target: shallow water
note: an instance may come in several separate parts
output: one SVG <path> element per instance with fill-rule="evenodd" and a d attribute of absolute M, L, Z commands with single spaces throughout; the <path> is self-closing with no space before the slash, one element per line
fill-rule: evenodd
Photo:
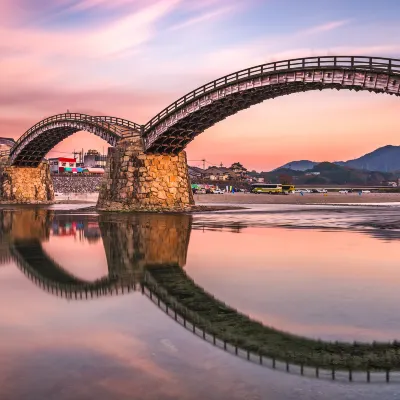
<path fill-rule="evenodd" d="M 72 214 L 59 210 L 36 209 L 1 212 L 0 321 L 0 399 L 134 399 L 222 399 L 266 399 L 399 398 L 400 385 L 364 385 L 322 381 L 291 375 L 254 365 L 216 348 L 190 333 L 163 312 L 138 290 L 118 295 L 107 293 L 87 299 L 76 299 L 72 290 L 68 297 L 61 297 L 49 289 L 53 281 L 71 287 L 112 279 L 140 281 L 150 265 L 178 264 L 196 284 L 220 300 L 270 327 L 308 337 L 326 340 L 363 341 L 400 339 L 400 320 L 397 316 L 400 275 L 397 258 L 399 243 L 396 230 L 388 232 L 360 226 L 376 220 L 391 221 L 396 218 L 397 208 L 305 206 L 263 206 L 246 210 L 193 215 L 139 215 L 131 216 Z"/>

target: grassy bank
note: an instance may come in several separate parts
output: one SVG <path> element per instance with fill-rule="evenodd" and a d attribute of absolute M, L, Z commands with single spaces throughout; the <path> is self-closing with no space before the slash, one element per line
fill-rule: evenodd
<path fill-rule="evenodd" d="M 178 313 L 210 334 L 233 345 L 257 354 L 296 364 L 327 368 L 362 370 L 400 369 L 400 343 L 396 342 L 390 343 L 360 343 L 332 342 L 310 339 L 281 331 L 265 326 L 221 302 L 195 284 L 185 273 L 181 267 L 173 265 L 163 266 L 148 266 L 147 270 L 151 278 L 147 285 L 167 304 L 173 308 L 177 309 Z M 158 284 L 151 284 L 152 278 Z"/>

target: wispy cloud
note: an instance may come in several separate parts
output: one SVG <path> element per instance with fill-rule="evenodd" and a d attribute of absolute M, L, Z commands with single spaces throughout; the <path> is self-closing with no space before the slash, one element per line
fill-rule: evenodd
<path fill-rule="evenodd" d="M 115 0 L 111 1 L 107 0 L 82 0 L 73 4 L 69 7 L 69 11 L 84 11 L 89 9 L 96 8 L 114 9 L 116 8 L 136 5 L 140 2 L 137 0 Z"/>
<path fill-rule="evenodd" d="M 30 54 L 35 58 L 40 57 L 58 56 L 64 58 L 77 56 L 86 58 L 111 56 L 126 50 L 130 50 L 147 42 L 156 34 L 156 23 L 171 12 L 179 4 L 180 0 L 163 0 L 146 7 L 99 28 L 93 29 L 84 28 L 75 30 L 74 32 L 66 31 L 57 32 L 40 29 L 20 29 L 0 28 L 0 37 L 5 37 L 9 39 L 0 45 L 0 50 L 7 51 L 18 51 Z"/>
<path fill-rule="evenodd" d="M 307 56 L 326 55 L 369 55 L 398 57 L 400 48 L 395 39 L 400 32 L 398 25 L 391 23 L 392 14 L 382 15 L 370 27 L 360 8 L 338 6 L 334 12 L 325 11 L 323 19 L 307 14 L 311 0 L 304 0 L 304 7 L 298 9 L 298 15 L 289 15 L 280 2 L 222 0 L 0 0 L 0 39 L 0 94 L 0 130 L 15 136 L 45 116 L 68 109 L 86 112 L 114 114 L 142 123 L 180 96 L 209 81 L 237 70 L 271 61 Z M 231 122 L 218 124 L 217 130 L 226 128 L 228 139 L 233 137 Z M 193 153 L 197 147 L 204 153 L 208 146 L 200 147 L 201 139 L 196 139 L 189 149 Z M 238 122 L 247 115 L 241 112 Z M 21 112 L 26 119 L 20 124 Z M 300 21 L 311 21 L 306 27 Z M 262 124 L 256 124 L 258 129 L 262 131 Z"/>
<path fill-rule="evenodd" d="M 196 24 L 212 20 L 222 16 L 234 10 L 234 7 L 230 6 L 232 7 L 224 7 L 211 12 L 205 13 L 196 17 L 191 18 L 185 21 L 172 26 L 169 30 L 178 30 L 184 28 L 190 27 Z"/>
<path fill-rule="evenodd" d="M 345 20 L 340 20 L 327 22 L 323 24 L 315 26 L 305 30 L 298 32 L 298 34 L 303 35 L 311 35 L 330 31 L 335 30 L 341 27 L 349 24 L 352 20 L 350 19 L 343 19 Z"/>

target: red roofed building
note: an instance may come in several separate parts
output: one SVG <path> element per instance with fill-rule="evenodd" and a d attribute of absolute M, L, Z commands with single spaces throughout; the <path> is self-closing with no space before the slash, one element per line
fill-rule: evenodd
<path fill-rule="evenodd" d="M 57 173 L 64 172 L 66 167 L 67 168 L 76 168 L 76 159 L 74 158 L 59 157 L 57 158 L 49 158 L 48 160 L 50 165 L 50 169 L 51 173 Z"/>

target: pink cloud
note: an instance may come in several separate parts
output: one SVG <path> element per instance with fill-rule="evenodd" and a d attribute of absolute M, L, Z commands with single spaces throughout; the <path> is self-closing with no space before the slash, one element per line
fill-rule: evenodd
<path fill-rule="evenodd" d="M 311 35 L 329 31 L 334 30 L 350 23 L 352 21 L 348 19 L 344 20 L 340 20 L 328 22 L 321 25 L 315 26 L 305 30 L 299 33 L 300 34 L 307 35 Z"/>
<path fill-rule="evenodd" d="M 224 0 L 189 1 L 185 0 L 117 0 L 113 2 L 104 0 L 62 0 L 55 2 L 48 0 L 0 0 L 0 22 L 0 37 L 5 38 L 0 46 L 0 135 L 18 137 L 33 124 L 48 116 L 69 110 L 91 114 L 115 115 L 143 124 L 163 108 L 194 88 L 219 77 L 237 70 L 266 62 L 306 56 L 344 54 L 379 55 L 399 52 L 400 46 L 389 40 L 396 35 L 388 35 L 377 29 L 373 41 L 365 41 L 355 45 L 339 39 L 334 42 L 325 42 L 324 38 L 331 32 L 347 29 L 348 19 L 332 20 L 295 32 L 259 37 L 244 37 L 240 42 L 217 42 L 226 35 L 225 28 L 213 22 L 222 17 L 226 18 L 226 27 L 233 29 L 227 18 L 244 7 L 243 2 Z M 265 135 L 265 126 L 283 135 L 274 139 L 275 151 L 269 152 L 267 165 L 272 166 L 285 160 L 286 156 L 300 153 L 312 156 L 333 157 L 335 145 L 339 156 L 346 151 L 335 142 L 326 151 L 317 139 L 319 151 L 309 143 L 310 152 L 306 152 L 308 129 L 305 122 L 302 128 L 304 143 L 285 143 L 281 122 L 274 121 L 273 126 L 262 117 L 272 104 L 268 101 L 268 105 L 252 108 L 251 124 L 245 111 L 220 123 L 189 145 L 188 152 L 192 158 L 214 157 L 230 163 L 229 157 L 240 158 L 241 151 L 248 165 L 260 168 L 265 164 L 264 149 L 271 148 L 271 142 Z M 40 24 L 40 20 L 54 23 L 55 19 L 77 13 L 103 13 L 106 17 L 100 26 L 98 20 L 67 27 L 62 25 Z M 327 120 L 313 121 L 313 126 L 326 131 L 326 125 L 335 126 L 337 122 L 334 116 L 325 114 L 322 109 L 321 115 L 326 115 Z M 297 109 L 303 109 L 302 103 L 285 99 L 284 109 L 287 114 L 297 115 Z M 243 130 L 251 129 L 254 141 L 244 145 L 239 127 Z M 57 146 L 57 150 L 71 150 L 74 146 L 74 136 Z M 347 117 L 361 139 L 361 131 L 354 121 L 362 116 L 357 113 Z M 388 124 L 383 136 L 388 143 L 394 139 Z M 91 136 L 81 136 L 85 147 L 90 145 Z M 395 111 L 382 110 L 391 121 Z M 215 44 L 200 39 L 212 36 Z M 93 146 L 103 146 L 97 139 L 92 139 Z M 364 28 L 353 24 L 360 36 Z M 283 111 L 277 110 L 276 114 L 284 121 Z M 368 137 L 363 143 L 378 143 Z M 331 107 L 339 107 L 339 102 L 331 102 Z M 257 149 L 246 147 L 257 142 Z M 256 3 L 252 1 L 245 4 L 247 8 Z M 296 129 L 292 126 L 285 129 Z"/>
<path fill-rule="evenodd" d="M 47 31 L 39 29 L 25 28 L 14 29 L 4 27 L 0 28 L 0 37 L 7 37 L 7 41 L 2 43 L 0 49 L 13 52 L 17 51 L 30 54 L 35 58 L 39 56 L 44 57 L 50 56 L 73 57 L 79 56 L 85 58 L 110 56 L 138 46 L 146 42 L 155 34 L 154 25 L 157 21 L 169 13 L 179 4 L 180 0 L 163 0 L 142 8 L 102 27 L 93 29 L 83 28 L 72 32 L 66 31 Z"/>
<path fill-rule="evenodd" d="M 192 18 L 171 27 L 171 30 L 178 30 L 184 28 L 192 27 L 192 26 L 202 22 L 205 22 L 211 20 L 216 19 L 230 12 L 235 8 L 231 6 L 227 6 L 229 7 L 225 7 L 209 12 L 203 14 Z"/>

